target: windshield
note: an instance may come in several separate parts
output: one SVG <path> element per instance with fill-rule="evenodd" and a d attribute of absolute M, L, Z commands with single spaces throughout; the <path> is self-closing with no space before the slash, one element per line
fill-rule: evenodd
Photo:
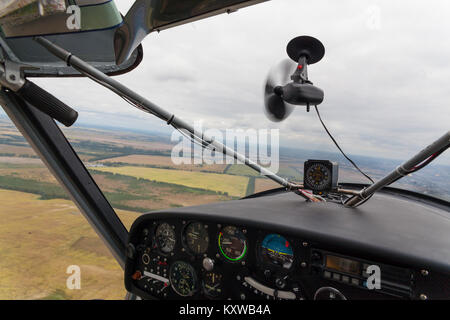
<path fill-rule="evenodd" d="M 261 136 L 265 133 L 268 144 L 269 168 L 292 180 L 303 181 L 303 162 L 308 159 L 328 159 L 340 163 L 339 182 L 369 182 L 342 157 L 323 129 L 314 111 L 307 113 L 305 107 L 298 106 L 287 119 L 281 122 L 271 122 L 264 113 L 262 87 L 271 67 L 287 57 L 285 46 L 293 37 L 306 34 L 316 37 L 324 44 L 326 51 L 323 60 L 309 67 L 309 79 L 325 91 L 325 100 L 319 107 L 323 120 L 342 148 L 369 175 L 377 180 L 447 131 L 450 118 L 445 91 L 450 81 L 450 70 L 446 62 L 450 47 L 444 39 L 449 22 L 445 18 L 450 11 L 449 5 L 443 0 L 430 7 L 424 7 L 421 1 L 396 4 L 386 1 L 346 1 L 337 3 L 322 1 L 307 3 L 308 12 L 299 20 L 295 9 L 301 5 L 295 1 L 272 1 L 242 10 L 234 14 L 203 20 L 151 35 L 143 41 L 145 59 L 136 71 L 115 78 L 192 125 L 200 122 L 201 129 L 221 130 L 223 142 L 228 138 L 225 131 L 243 130 L 247 143 L 254 141 L 247 131 L 252 130 Z M 119 98 L 87 79 L 65 80 L 47 79 L 38 82 L 80 112 L 78 126 L 111 128 L 116 132 L 133 132 L 149 136 L 151 141 L 133 141 L 133 146 L 147 151 L 116 151 L 118 157 L 105 157 L 93 162 L 116 166 L 97 170 L 150 178 L 159 181 L 158 175 L 165 176 L 163 183 L 175 183 L 186 180 L 186 186 L 217 192 L 226 197 L 239 197 L 277 186 L 251 170 L 216 158 L 213 166 L 192 160 L 181 163 L 160 157 L 174 155 L 174 148 L 181 140 L 173 130 L 158 119 L 133 108 Z M 424 169 L 398 182 L 395 186 L 448 199 L 450 155 L 445 153 Z M 122 13 L 128 9 L 129 4 L 118 0 L 117 4 Z M 182 176 L 169 174 L 173 168 L 188 172 Z M 148 166 L 142 173 L 136 173 L 136 167 Z M 258 144 L 264 143 L 264 139 L 257 139 Z M 226 173 L 226 180 L 218 175 Z"/>
<path fill-rule="evenodd" d="M 143 41 L 144 59 L 137 69 L 114 78 L 182 119 L 290 181 L 303 183 L 304 162 L 311 158 L 339 162 L 339 183 L 370 183 L 339 152 L 323 128 L 314 109 L 308 113 L 305 106 L 297 106 L 283 122 L 272 122 L 264 112 L 264 84 L 272 66 L 287 58 L 286 45 L 293 38 L 300 35 L 314 36 L 324 44 L 326 52 L 321 61 L 308 67 L 309 79 L 325 92 L 325 99 L 319 107 L 321 117 L 340 146 L 363 171 L 376 181 L 449 130 L 450 116 L 447 99 L 450 82 L 450 44 L 447 40 L 450 27 L 450 3 L 436 0 L 431 7 L 422 1 L 315 1 L 286 0 L 265 2 L 228 15 L 220 15 L 151 34 Z M 85 78 L 32 79 L 79 112 L 79 119 L 73 127 L 62 129 L 97 183 L 128 229 L 133 220 L 143 212 L 233 200 L 281 186 L 242 164 L 209 149 L 205 152 L 182 133 L 153 116 L 138 110 L 110 91 Z M 32 207 L 39 216 L 39 226 L 26 231 L 35 246 L 2 261 L 5 269 L 23 262 L 19 255 L 26 256 L 51 240 L 54 246 L 48 249 L 48 256 L 63 256 L 67 265 L 79 264 L 92 276 L 80 292 L 65 288 L 65 270 L 61 272 L 60 265 L 46 265 L 26 276 L 36 280 L 35 290 L 20 289 L 13 298 L 123 298 L 120 269 L 60 186 L 3 112 L 0 116 L 0 197 L 4 206 L 2 213 L 28 216 Z M 450 152 L 445 153 L 423 169 L 396 182 L 392 186 L 450 200 Z M 51 218 L 61 221 L 61 233 L 40 233 Z M 44 284 L 40 280 L 46 270 L 59 272 L 58 278 Z M 19 280 L 12 279 L 0 297 L 11 298 L 9 289 L 18 287 Z M 124 14 L 132 4 L 128 1 L 115 1 L 119 10 Z M 14 219 L 4 228 L 19 231 Z M 23 207 L 18 207 L 14 199 L 27 199 Z M 93 281 L 100 271 L 106 281 Z M 65 229 L 77 230 L 68 240 Z M 112 287 L 98 288 L 112 278 Z"/>

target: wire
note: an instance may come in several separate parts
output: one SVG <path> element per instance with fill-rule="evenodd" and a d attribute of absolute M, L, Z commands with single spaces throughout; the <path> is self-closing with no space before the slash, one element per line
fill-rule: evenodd
<path fill-rule="evenodd" d="M 416 172 L 420 170 L 426 166 L 430 163 L 446 150 L 449 146 L 447 145 L 430 156 L 421 163 L 418 165 L 417 165 L 407 172 L 406 173 L 405 175 L 410 174 Z M 394 180 L 390 183 L 389 184 L 390 186 L 393 182 L 394 183 L 400 179 L 404 177 L 402 176 L 400 176 Z"/>
<path fill-rule="evenodd" d="M 303 189 L 300 188 L 294 191 L 294 192 L 299 195 L 300 195 L 304 198 L 310 201 L 315 202 L 319 202 L 324 201 L 326 200 L 321 197 L 314 195 L 307 191 Z"/>
<path fill-rule="evenodd" d="M 409 172 L 410 173 L 415 172 L 421 169 L 430 163 L 442 153 L 449 147 L 447 146 L 444 147 L 436 152 L 420 164 L 412 168 Z"/>
<path fill-rule="evenodd" d="M 373 183 L 374 183 L 374 181 L 370 176 L 365 173 L 357 166 L 355 162 L 348 157 L 343 151 L 336 141 L 327 128 L 322 119 L 319 112 L 317 105 L 315 107 L 316 112 L 321 123 L 325 130 L 336 146 L 342 154 L 358 171 Z"/>

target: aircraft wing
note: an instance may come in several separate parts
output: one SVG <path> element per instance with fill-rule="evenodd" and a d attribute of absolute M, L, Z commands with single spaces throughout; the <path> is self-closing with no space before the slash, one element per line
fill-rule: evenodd
<path fill-rule="evenodd" d="M 154 31 L 159 31 L 205 18 L 224 13 L 231 13 L 241 8 L 269 0 L 136 0 L 135 2 L 124 18 L 124 24 L 116 30 L 115 39 L 116 64 L 124 61 L 137 45 L 139 45 L 146 35 Z"/>
<path fill-rule="evenodd" d="M 268 0 L 136 0 L 124 18 L 117 9 L 113 0 L 53 0 L 0 0 L 0 60 L 7 54 L 10 59 L 35 67 L 24 71 L 29 76 L 80 76 L 79 72 L 67 66 L 65 62 L 58 59 L 33 40 L 34 36 L 40 35 L 57 44 L 103 71 L 111 75 L 127 72 L 137 66 L 142 58 L 142 48 L 140 44 L 147 34 L 208 17 L 222 13 L 231 13 L 240 8 L 263 2 Z"/>
<path fill-rule="evenodd" d="M 28 76 L 51 77 L 80 76 L 79 72 L 70 67 L 63 61 L 49 53 L 46 49 L 33 40 L 34 36 L 40 35 L 57 44 L 110 75 L 125 73 L 131 70 L 139 64 L 142 58 L 142 47 L 136 46 L 127 58 L 121 64 L 116 64 L 114 48 L 114 37 L 116 29 L 123 24 L 123 19 L 114 2 L 110 0 L 15 0 L 0 0 L 0 59 L 7 57 L 11 60 L 31 66 L 35 69 L 27 69 L 23 72 Z"/>

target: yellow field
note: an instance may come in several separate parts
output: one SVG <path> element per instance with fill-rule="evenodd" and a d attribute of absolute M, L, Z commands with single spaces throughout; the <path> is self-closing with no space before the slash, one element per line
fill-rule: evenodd
<path fill-rule="evenodd" d="M 71 201 L 58 199 L 50 200 L 38 200 L 38 195 L 0 189 L 0 267 L 0 299 L 35 299 L 50 298 L 89 299 L 123 299 L 126 293 L 124 288 L 122 271 L 106 247 Z M 81 269 L 81 290 L 69 290 L 66 286 L 67 277 L 66 270 L 69 265 L 78 265 Z M 118 213 L 127 229 L 139 214 L 119 210 Z"/>
<path fill-rule="evenodd" d="M 150 168 L 130 166 L 124 166 L 122 167 L 96 167 L 95 170 L 120 174 L 151 180 L 187 186 L 189 187 L 198 188 L 216 191 L 226 192 L 231 196 L 241 197 L 245 196 L 246 191 L 249 179 L 248 177 L 211 173 L 197 172 L 154 168 Z"/>

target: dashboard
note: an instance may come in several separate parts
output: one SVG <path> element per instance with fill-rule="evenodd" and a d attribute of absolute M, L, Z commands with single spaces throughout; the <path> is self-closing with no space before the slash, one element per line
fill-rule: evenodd
<path fill-rule="evenodd" d="M 127 290 L 144 299 L 152 299 L 313 300 L 380 299 L 450 299 L 450 259 L 448 231 L 450 227 L 448 208 L 432 206 L 420 201 L 389 195 L 377 195 L 371 206 L 349 209 L 335 203 L 320 205 L 309 203 L 292 193 L 282 192 L 278 194 L 262 197 L 145 214 L 138 218 L 131 228 L 125 270 L 125 283 Z M 409 220 L 401 226 L 402 210 L 408 215 Z M 428 222 L 411 228 L 411 224 L 422 219 Z M 434 233 L 430 235 L 428 227 L 434 224 Z M 439 237 L 433 236 L 446 229 Z M 398 220 L 396 226 L 391 219 Z"/>

